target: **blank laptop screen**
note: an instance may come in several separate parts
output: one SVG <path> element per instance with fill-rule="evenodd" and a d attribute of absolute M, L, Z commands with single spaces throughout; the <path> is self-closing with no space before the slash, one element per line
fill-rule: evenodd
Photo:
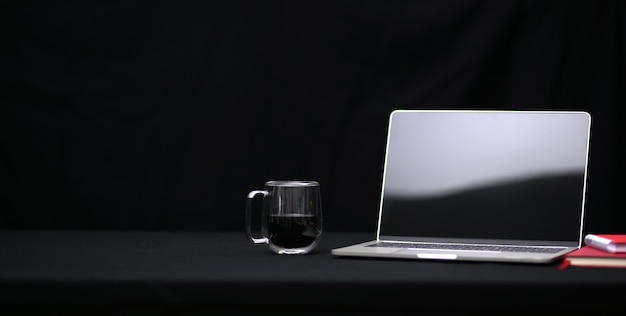
<path fill-rule="evenodd" d="M 431 237 L 485 239 L 578 241 L 581 233 L 589 140 L 590 116 L 584 112 L 490 111 L 396 111 L 391 115 L 385 164 L 379 236 Z"/>

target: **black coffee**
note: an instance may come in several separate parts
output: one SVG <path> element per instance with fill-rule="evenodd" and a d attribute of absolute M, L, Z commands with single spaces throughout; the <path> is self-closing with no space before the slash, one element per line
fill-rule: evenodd
<path fill-rule="evenodd" d="M 268 234 L 271 243 L 279 247 L 288 248 L 297 248 L 306 247 L 312 244 L 321 232 L 320 228 L 318 226 L 318 218 L 314 215 L 289 214 L 291 215 L 270 215 L 268 222 Z"/>

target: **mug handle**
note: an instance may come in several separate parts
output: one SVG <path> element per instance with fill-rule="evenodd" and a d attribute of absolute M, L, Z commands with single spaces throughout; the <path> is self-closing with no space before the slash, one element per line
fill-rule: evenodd
<path fill-rule="evenodd" d="M 251 230 L 251 222 L 252 202 L 255 196 L 262 193 L 264 198 L 266 196 L 270 193 L 268 191 L 260 190 L 254 190 L 249 193 L 246 200 L 245 216 L 246 234 L 251 241 L 256 244 L 266 244 L 269 242 L 267 238 L 264 237 L 260 238 L 253 238 Z"/>

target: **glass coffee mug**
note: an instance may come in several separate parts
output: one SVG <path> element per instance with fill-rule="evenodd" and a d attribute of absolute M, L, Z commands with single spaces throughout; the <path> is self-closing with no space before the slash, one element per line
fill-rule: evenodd
<path fill-rule="evenodd" d="M 322 232 L 322 217 L 320 187 L 318 181 L 267 181 L 264 190 L 254 190 L 249 193 L 246 200 L 245 219 L 247 237 L 255 244 L 267 244 L 271 250 L 279 254 L 305 254 L 314 249 Z M 262 194 L 261 227 L 261 238 L 252 237 L 252 223 L 253 199 Z"/>

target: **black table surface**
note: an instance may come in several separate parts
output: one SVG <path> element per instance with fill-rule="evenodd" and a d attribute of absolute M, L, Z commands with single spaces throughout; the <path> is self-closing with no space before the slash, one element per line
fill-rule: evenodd
<path fill-rule="evenodd" d="M 254 245 L 246 239 L 243 232 L 47 231 L 0 231 L 0 303 L 4 306 L 103 306 L 107 305 L 168 306 L 209 306 L 223 310 L 230 308 L 246 309 L 261 308 L 306 307 L 310 310 L 329 308 L 336 310 L 373 311 L 419 309 L 423 311 L 480 310 L 489 311 L 513 308 L 518 311 L 543 306 L 557 309 L 619 311 L 619 303 L 626 290 L 626 269 L 575 268 L 559 269 L 560 262 L 545 265 L 500 263 L 429 261 L 363 258 L 338 258 L 329 254 L 332 248 L 372 239 L 374 234 L 324 232 L 317 249 L 306 255 L 276 255 L 264 245 Z"/>

